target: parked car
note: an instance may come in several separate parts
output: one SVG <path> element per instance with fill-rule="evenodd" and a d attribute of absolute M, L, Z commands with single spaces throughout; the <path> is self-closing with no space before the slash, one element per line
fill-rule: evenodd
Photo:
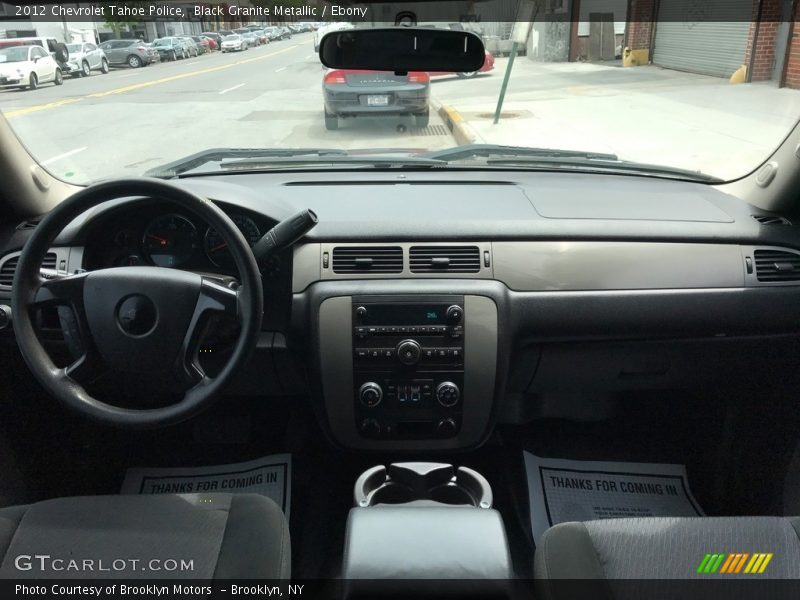
<path fill-rule="evenodd" d="M 269 43 L 269 39 L 266 33 L 263 29 L 253 30 L 253 33 L 258 39 L 260 45 L 264 45 Z"/>
<path fill-rule="evenodd" d="M 201 51 L 193 38 L 189 36 L 178 36 L 179 41 L 184 45 L 185 49 L 185 53 L 186 57 L 198 57 Z"/>
<path fill-rule="evenodd" d="M 210 51 L 214 51 L 219 49 L 219 43 L 213 38 L 206 36 L 200 36 L 202 37 L 207 41 L 208 45 Z"/>
<path fill-rule="evenodd" d="M 282 39 L 282 34 L 279 28 L 275 26 L 271 26 L 264 29 L 268 39 L 271 41 L 277 41 Z"/>
<path fill-rule="evenodd" d="M 116 66 L 126 65 L 132 68 L 137 68 L 160 61 L 159 51 L 154 47 L 149 47 L 141 40 L 109 40 L 99 45 L 107 58 L 109 64 Z"/>
<path fill-rule="evenodd" d="M 240 35 L 246 41 L 247 47 L 244 49 L 250 49 L 248 48 L 259 46 L 258 41 L 255 35 L 250 32 Z"/>
<path fill-rule="evenodd" d="M 280 39 L 291 39 L 292 35 L 292 32 L 290 28 L 285 26 L 279 27 L 282 33 L 282 38 Z"/>
<path fill-rule="evenodd" d="M 22 46 L 35 45 L 45 49 L 56 62 L 61 70 L 62 74 L 69 70 L 67 63 L 69 57 L 69 53 L 66 45 L 52 37 L 23 37 L 19 38 L 0 39 L 0 48 L 4 48 L 14 46 Z"/>
<path fill-rule="evenodd" d="M 28 88 L 32 90 L 37 89 L 41 83 L 52 82 L 56 85 L 63 85 L 63 73 L 54 58 L 49 55 L 41 46 L 35 45 L 7 47 L 0 49 L 0 87 L 11 87 Z"/>
<path fill-rule="evenodd" d="M 247 49 L 247 42 L 245 38 L 237 33 L 224 37 L 221 48 L 222 53 L 234 51 L 243 51 Z"/>
<path fill-rule="evenodd" d="M 323 78 L 324 113 L 325 125 L 328 130 L 338 129 L 340 118 L 364 115 L 414 115 L 416 126 L 425 127 L 429 122 L 430 76 L 425 72 L 410 72 L 405 75 L 397 75 L 393 72 L 360 70 L 331 69 L 327 71 Z"/>
<path fill-rule="evenodd" d="M 105 73 L 109 73 L 109 62 L 103 50 L 93 43 L 73 43 L 67 44 L 69 55 L 67 65 L 69 69 L 68 73 L 74 77 L 88 77 L 93 69 Z"/>
<path fill-rule="evenodd" d="M 171 60 L 173 61 L 185 58 L 187 57 L 185 45 L 176 37 L 166 37 L 154 40 L 153 46 L 157 51 L 162 61 L 165 60 Z"/>
<path fill-rule="evenodd" d="M 210 45 L 207 38 L 200 36 L 191 36 L 191 38 L 195 43 L 200 53 L 201 54 L 205 54 L 211 51 Z"/>
<path fill-rule="evenodd" d="M 485 58 L 483 66 L 478 71 L 468 72 L 463 72 L 455 73 L 460 78 L 467 79 L 475 76 L 480 73 L 486 73 L 493 70 L 495 65 L 495 58 L 489 51 L 485 51 Z M 433 77 L 448 75 L 452 75 L 454 73 L 447 72 L 430 72 L 429 75 Z"/>
<path fill-rule="evenodd" d="M 218 32 L 201 32 L 200 36 L 201 35 L 212 39 L 216 44 L 218 50 L 225 34 Z"/>

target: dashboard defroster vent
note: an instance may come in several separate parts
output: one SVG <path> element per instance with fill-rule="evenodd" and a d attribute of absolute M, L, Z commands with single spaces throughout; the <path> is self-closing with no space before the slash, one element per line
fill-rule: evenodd
<path fill-rule="evenodd" d="M 752 215 L 753 219 L 762 225 L 791 225 L 791 222 L 786 218 L 781 216 L 775 215 Z"/>
<path fill-rule="evenodd" d="M 339 274 L 364 274 L 401 273 L 403 269 L 403 251 L 401 246 L 348 246 L 333 248 L 333 272 Z"/>
<path fill-rule="evenodd" d="M 411 246 L 409 256 L 411 273 L 480 273 L 481 265 L 480 249 L 476 246 Z"/>
<path fill-rule="evenodd" d="M 4 261 L 0 267 L 0 285 L 9 288 L 12 286 L 15 270 L 19 260 L 19 254 Z M 56 269 L 57 259 L 57 255 L 54 253 L 48 253 L 45 257 L 41 265 L 43 269 Z"/>
<path fill-rule="evenodd" d="M 800 281 L 800 255 L 790 252 L 775 250 L 754 250 L 755 270 L 758 281 L 763 282 L 771 282 Z"/>

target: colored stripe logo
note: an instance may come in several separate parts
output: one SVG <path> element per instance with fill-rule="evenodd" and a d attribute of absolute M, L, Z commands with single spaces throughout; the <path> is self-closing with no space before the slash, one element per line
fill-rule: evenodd
<path fill-rule="evenodd" d="M 773 553 L 707 553 L 698 566 L 696 572 L 698 574 L 763 574 L 773 557 Z"/>

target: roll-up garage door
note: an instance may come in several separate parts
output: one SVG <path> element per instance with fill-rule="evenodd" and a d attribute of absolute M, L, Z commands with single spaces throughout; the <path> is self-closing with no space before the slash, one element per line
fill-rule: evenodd
<path fill-rule="evenodd" d="M 667 68 L 729 78 L 744 62 L 753 8 L 753 0 L 660 0 L 653 57 L 653 63 Z"/>

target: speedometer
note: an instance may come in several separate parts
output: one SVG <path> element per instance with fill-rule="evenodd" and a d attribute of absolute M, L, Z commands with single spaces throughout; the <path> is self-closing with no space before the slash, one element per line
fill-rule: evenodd
<path fill-rule="evenodd" d="M 206 233 L 205 238 L 205 250 L 208 257 L 211 262 L 220 267 L 229 268 L 233 268 L 235 264 L 227 244 L 215 229 L 209 228 Z M 260 230 L 254 221 L 248 217 L 240 214 L 230 215 L 231 219 L 243 235 L 248 243 L 252 247 L 261 237 Z"/>
<path fill-rule="evenodd" d="M 144 233 L 142 244 L 145 254 L 155 266 L 175 268 L 180 266 L 190 259 L 198 245 L 198 233 L 193 223 L 185 217 L 175 214 L 169 214 L 155 219 L 148 225 Z"/>

